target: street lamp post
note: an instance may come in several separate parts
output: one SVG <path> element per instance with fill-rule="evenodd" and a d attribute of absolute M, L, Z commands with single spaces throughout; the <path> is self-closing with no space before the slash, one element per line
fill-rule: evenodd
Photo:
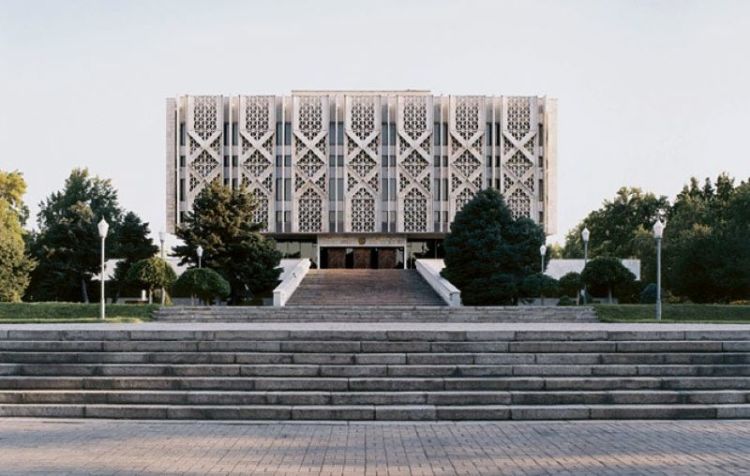
<path fill-rule="evenodd" d="M 108 233 L 109 225 L 103 217 L 98 224 L 98 230 L 101 241 L 101 264 L 100 287 L 100 319 L 105 320 L 105 241 Z"/>
<path fill-rule="evenodd" d="M 541 269 L 540 276 L 543 276 L 545 268 L 545 257 L 547 249 L 546 245 L 542 244 L 539 249 L 541 258 Z M 544 306 L 544 297 L 543 280 L 540 280 L 540 289 L 541 305 Z"/>
<path fill-rule="evenodd" d="M 162 231 L 159 234 L 160 246 L 160 250 L 161 258 L 164 263 L 165 259 L 165 245 L 166 233 Z M 166 301 L 165 298 L 165 290 L 163 286 L 161 289 L 161 305 L 164 306 Z"/>
<path fill-rule="evenodd" d="M 202 262 L 203 250 L 202 246 L 199 245 L 196 250 L 196 252 L 198 259 L 198 267 L 201 268 L 202 266 Z"/>
<path fill-rule="evenodd" d="M 661 243 L 663 234 L 664 226 L 660 220 L 657 220 L 653 227 L 653 234 L 656 241 L 657 253 L 657 279 L 656 288 L 656 320 L 661 320 L 662 316 L 661 282 Z"/>
<path fill-rule="evenodd" d="M 590 234 L 590 232 L 586 226 L 582 232 L 581 236 L 584 244 L 584 270 L 586 266 L 588 258 L 588 245 Z M 587 304 L 587 291 L 586 286 L 584 283 L 583 292 L 583 305 Z"/>

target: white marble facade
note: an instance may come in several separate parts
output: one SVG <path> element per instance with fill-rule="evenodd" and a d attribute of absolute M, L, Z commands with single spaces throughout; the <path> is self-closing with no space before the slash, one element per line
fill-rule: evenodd
<path fill-rule="evenodd" d="M 246 186 L 259 202 L 256 220 L 265 224 L 266 231 L 277 236 L 351 234 L 384 238 L 389 235 L 438 237 L 446 233 L 456 212 L 481 189 L 493 186 L 501 191 L 515 216 L 526 216 L 543 225 L 547 235 L 556 232 L 556 100 L 548 97 L 492 96 L 436 96 L 427 91 L 294 91 L 288 96 L 181 96 L 167 99 L 167 221 L 172 230 L 202 188 L 212 180 L 220 180 L 230 187 Z"/>

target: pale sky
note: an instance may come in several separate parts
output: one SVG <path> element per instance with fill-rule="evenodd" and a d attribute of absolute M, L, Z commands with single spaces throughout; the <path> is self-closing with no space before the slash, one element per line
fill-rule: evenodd
<path fill-rule="evenodd" d="M 40 200 L 59 188 L 73 167 L 88 167 L 92 173 L 114 180 L 122 206 L 139 214 L 157 233 L 165 224 L 165 98 L 180 94 L 287 94 L 293 89 L 431 89 L 435 94 L 547 95 L 559 98 L 558 189 L 558 238 L 625 184 L 673 197 L 692 176 L 714 176 L 724 171 L 740 179 L 750 177 L 750 154 L 746 145 L 750 123 L 750 1 L 390 1 L 68 1 L 0 0 L 0 169 L 23 171 L 29 186 L 26 200 L 34 213 Z"/>

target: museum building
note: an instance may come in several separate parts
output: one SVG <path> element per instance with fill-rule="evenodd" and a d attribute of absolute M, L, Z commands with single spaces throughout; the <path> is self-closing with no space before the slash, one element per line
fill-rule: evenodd
<path fill-rule="evenodd" d="M 457 211 L 480 190 L 489 186 L 501 190 L 514 217 L 528 217 L 541 224 L 548 235 L 556 232 L 556 100 L 548 97 L 435 95 L 428 91 L 303 91 L 294 91 L 288 96 L 256 95 L 247 96 L 189 95 L 166 99 L 167 225 L 173 232 L 205 185 L 217 179 L 234 188 L 244 186 L 258 199 L 256 218 L 287 256 L 309 258 L 320 268 L 385 268 L 410 267 L 416 258 L 442 257 L 442 242 Z"/>

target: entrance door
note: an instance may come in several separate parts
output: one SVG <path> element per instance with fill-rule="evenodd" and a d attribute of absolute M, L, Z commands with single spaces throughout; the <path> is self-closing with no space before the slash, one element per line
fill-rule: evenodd
<path fill-rule="evenodd" d="M 380 248 L 378 251 L 378 255 L 377 259 L 378 265 L 377 264 L 378 269 L 392 269 L 396 267 L 397 261 L 397 250 L 394 248 Z"/>
<path fill-rule="evenodd" d="M 371 262 L 372 250 L 369 248 L 355 248 L 353 251 L 353 268 L 358 269 L 364 269 L 371 268 Z"/>
<path fill-rule="evenodd" d="M 327 251 L 326 268 L 346 268 L 346 248 L 328 248 Z"/>

